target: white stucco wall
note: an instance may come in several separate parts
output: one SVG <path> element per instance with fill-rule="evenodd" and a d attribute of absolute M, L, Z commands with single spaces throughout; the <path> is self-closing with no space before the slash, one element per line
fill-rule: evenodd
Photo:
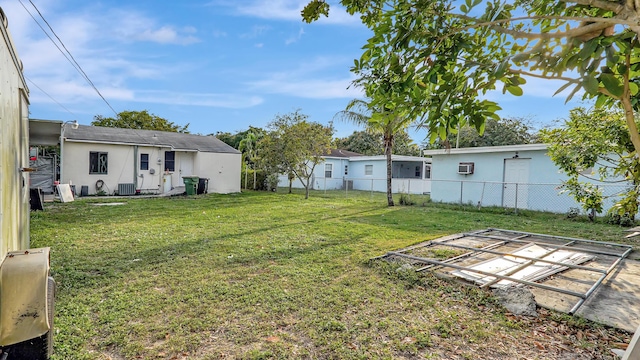
<path fill-rule="evenodd" d="M 331 190 L 344 189 L 344 179 L 349 177 L 349 175 L 344 176 L 344 165 L 350 167 L 348 159 L 344 158 L 326 158 L 324 162 L 319 162 L 314 170 L 313 183 L 313 188 L 317 190 L 321 189 Z M 325 174 L 326 164 L 332 164 L 332 170 L 331 177 L 326 177 Z M 348 170 L 349 174 L 351 172 L 349 168 Z"/>
<path fill-rule="evenodd" d="M 62 183 L 71 183 L 75 185 L 78 192 L 83 184 L 88 186 L 90 195 L 96 194 L 96 181 L 101 180 L 107 185 L 102 189 L 109 194 L 113 194 L 121 183 L 135 183 L 138 190 L 142 193 L 162 193 L 178 186 L 184 186 L 183 177 L 193 175 L 206 178 L 210 178 L 208 191 L 218 193 L 240 192 L 240 170 L 241 154 L 210 153 L 187 151 L 175 151 L 175 158 L 174 171 L 167 171 L 165 160 L 165 152 L 173 150 L 169 148 L 138 146 L 136 156 L 135 145 L 126 145 L 106 144 L 65 141 L 63 148 L 63 160 Z M 108 169 L 107 174 L 89 174 L 90 152 L 106 152 L 108 156 Z M 140 162 L 141 154 L 149 154 L 149 170 L 140 170 Z M 134 179 L 134 165 L 137 170 L 138 177 Z"/>
<path fill-rule="evenodd" d="M 242 154 L 220 153 L 212 153 L 200 152 L 195 155 L 194 175 L 205 178 L 209 178 L 208 191 L 214 193 L 231 193 L 240 192 L 241 180 L 241 168 Z"/>
<path fill-rule="evenodd" d="M 119 183 L 134 183 L 135 179 L 133 174 L 134 160 L 134 150 L 133 146 L 88 143 L 65 141 L 62 154 L 63 162 L 61 183 L 70 183 L 76 186 L 76 191 L 79 192 L 82 185 L 88 185 L 89 194 L 96 194 L 96 182 L 101 179 L 106 186 L 103 190 L 109 194 L 113 194 L 117 189 Z M 107 174 L 90 174 L 90 152 L 107 152 Z"/>
<path fill-rule="evenodd" d="M 462 188 L 462 202 L 476 204 L 481 201 L 483 206 L 503 206 L 503 188 L 502 184 L 504 176 L 504 161 L 513 157 L 516 152 L 501 152 L 499 153 L 448 154 L 432 156 L 432 192 L 431 196 L 434 201 L 451 202 L 460 202 Z M 551 182 L 557 172 L 553 167 L 549 168 L 550 159 L 545 155 L 545 150 L 540 151 L 519 151 L 519 159 L 529 159 L 530 169 L 535 169 L 537 180 L 547 178 L 546 182 Z M 467 175 L 457 174 L 459 162 L 474 162 L 474 173 Z M 534 171 L 529 171 L 529 178 L 527 182 L 531 182 L 531 177 Z M 491 181 L 496 184 L 486 184 Z M 559 177 L 554 180 L 560 182 Z M 464 181 L 462 187 L 460 181 Z"/>
<path fill-rule="evenodd" d="M 386 192 L 386 162 L 385 158 L 375 159 L 370 158 L 362 160 L 357 157 L 351 158 L 326 158 L 324 162 L 319 163 L 314 170 L 312 180 L 313 190 L 344 190 L 345 180 L 352 182 L 352 190 Z M 392 178 L 392 193 L 407 193 L 418 194 L 429 193 L 431 189 L 430 180 L 424 180 L 424 164 L 422 158 L 414 161 L 394 161 L 393 166 L 393 176 L 401 176 L 407 178 Z M 325 178 L 325 163 L 333 163 L 333 170 L 331 178 Z M 278 187 L 289 187 L 287 175 L 280 175 Z M 296 178 L 291 185 L 295 188 L 303 188 L 302 183 Z M 367 176 L 365 170 L 366 165 L 372 165 L 372 174 Z M 419 176 L 415 176 L 416 166 L 421 167 Z M 346 175 L 344 174 L 345 166 L 349 167 Z"/>
<path fill-rule="evenodd" d="M 512 196 L 514 185 L 503 184 L 505 177 L 505 161 L 510 159 L 521 160 L 528 159 L 529 167 L 528 178 L 518 184 L 519 194 L 525 194 L 526 198 L 518 198 L 518 207 L 534 210 L 557 212 L 565 212 L 572 207 L 582 207 L 567 193 L 560 193 L 559 185 L 568 178 L 560 171 L 546 153 L 546 149 L 538 150 L 519 150 L 516 157 L 516 151 L 502 151 L 479 153 L 455 154 L 432 154 L 432 189 L 431 196 L 432 200 L 451 203 L 480 204 L 484 206 L 507 206 L 510 201 L 505 193 L 506 186 L 511 186 Z M 457 174 L 459 162 L 474 162 L 474 173 L 467 175 Z M 581 180 L 601 186 L 608 193 L 615 192 L 611 185 L 586 179 Z M 605 201 L 604 207 L 607 211 L 612 206 L 616 199 L 611 197 Z M 625 185 L 613 185 L 619 187 Z"/>
<path fill-rule="evenodd" d="M 164 170 L 163 166 L 164 156 L 164 152 L 168 148 L 162 148 L 143 146 L 138 146 L 138 157 L 137 161 L 138 175 L 136 186 L 142 194 L 151 193 L 157 193 L 162 192 L 163 186 L 163 178 Z M 141 154 L 149 154 L 149 164 L 147 170 L 140 170 L 140 164 Z"/>

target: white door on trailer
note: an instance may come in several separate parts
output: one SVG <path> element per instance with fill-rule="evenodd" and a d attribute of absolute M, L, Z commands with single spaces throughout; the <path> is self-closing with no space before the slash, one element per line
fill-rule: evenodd
<path fill-rule="evenodd" d="M 504 175 L 503 198 L 503 206 L 510 208 L 526 209 L 528 202 L 528 189 L 530 159 L 505 159 L 504 164 Z"/>

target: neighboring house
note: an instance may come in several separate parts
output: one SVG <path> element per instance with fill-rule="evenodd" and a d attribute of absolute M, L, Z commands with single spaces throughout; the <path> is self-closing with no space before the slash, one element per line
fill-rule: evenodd
<path fill-rule="evenodd" d="M 184 186 L 183 177 L 192 175 L 208 179 L 208 192 L 221 193 L 240 192 L 241 164 L 241 153 L 213 136 L 204 136 L 180 133 L 148 130 L 137 130 L 79 125 L 75 130 L 71 124 L 64 124 L 62 129 L 61 144 L 61 183 L 73 183 L 79 193 L 82 185 L 88 186 L 88 194 L 104 193 L 113 194 L 120 190 L 129 192 L 132 188 L 142 193 L 165 193 L 178 186 Z"/>
<path fill-rule="evenodd" d="M 431 199 L 435 201 L 470 204 L 481 206 L 495 206 L 556 212 L 566 212 L 572 207 L 580 207 L 568 193 L 561 193 L 561 183 L 568 179 L 548 156 L 546 143 L 504 146 L 429 150 L 424 151 L 424 155 L 431 156 L 433 173 L 431 185 Z M 590 181 L 602 188 L 605 195 L 613 195 L 625 188 L 626 183 L 604 183 L 596 181 Z M 609 209 L 615 201 L 615 195 L 605 200 L 605 210 Z M 587 169 L 587 173 L 592 173 L 593 169 Z"/>
<path fill-rule="evenodd" d="M 311 180 L 313 190 L 360 190 L 382 192 L 386 192 L 386 156 L 382 155 L 374 156 L 365 156 L 352 152 L 338 149 L 323 157 L 324 161 L 316 165 Z M 397 193 L 408 193 L 421 194 L 430 192 L 430 159 L 421 157 L 392 155 L 392 192 Z M 280 175 L 279 180 L 279 186 L 288 186 L 288 180 L 286 175 Z M 302 188 L 302 183 L 296 178 L 293 182 L 293 187 Z"/>

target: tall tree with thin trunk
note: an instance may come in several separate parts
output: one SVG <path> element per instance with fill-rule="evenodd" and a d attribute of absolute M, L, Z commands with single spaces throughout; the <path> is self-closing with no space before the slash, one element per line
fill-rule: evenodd
<path fill-rule="evenodd" d="M 333 117 L 362 126 L 368 131 L 375 134 L 381 134 L 383 139 L 384 151 L 386 158 L 386 169 L 387 177 L 386 182 L 388 206 L 394 206 L 392 191 L 392 152 L 395 136 L 400 133 L 403 133 L 412 124 L 412 119 L 405 117 L 401 114 L 388 109 L 383 109 L 377 108 L 370 102 L 359 99 L 355 99 L 349 102 L 345 110 L 339 112 Z"/>
<path fill-rule="evenodd" d="M 257 136 L 252 132 L 248 132 L 244 138 L 240 141 L 239 145 L 239 149 L 243 154 L 245 162 L 245 190 L 247 187 L 247 175 L 250 164 L 256 164 L 256 154 Z M 253 189 L 256 190 L 256 171 L 255 166 L 250 166 L 252 167 L 254 179 L 253 180 Z"/>

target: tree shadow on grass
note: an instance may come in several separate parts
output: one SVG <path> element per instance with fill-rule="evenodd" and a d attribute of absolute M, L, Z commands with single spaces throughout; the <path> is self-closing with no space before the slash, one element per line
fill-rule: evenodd
<path fill-rule="evenodd" d="M 314 216 L 315 218 L 282 224 L 274 223 L 270 225 L 236 233 L 202 237 L 194 240 L 175 242 L 151 248 L 129 249 L 125 252 L 115 252 L 111 249 L 93 249 L 84 251 L 81 247 L 65 251 L 57 251 L 52 260 L 52 271 L 61 291 L 71 293 L 84 292 L 110 284 L 115 279 L 124 278 L 130 273 L 157 269 L 161 265 L 202 252 L 209 252 L 214 256 L 226 257 L 228 253 L 220 253 L 220 249 L 214 248 L 221 240 L 228 244 L 236 239 L 240 245 L 253 235 L 306 225 L 328 223 L 336 220 L 361 216 L 379 210 L 377 209 L 368 209 L 347 214 L 335 215 L 328 215 L 324 212 L 306 213 L 305 217 Z M 301 246 L 288 246 L 258 253 L 245 252 L 223 262 L 227 266 L 241 266 L 247 264 L 286 259 L 321 251 L 333 246 L 343 246 L 359 243 L 362 237 L 370 234 L 363 232 L 360 236 L 336 239 L 325 239 Z M 56 247 L 55 243 L 42 244 L 42 246 Z"/>

